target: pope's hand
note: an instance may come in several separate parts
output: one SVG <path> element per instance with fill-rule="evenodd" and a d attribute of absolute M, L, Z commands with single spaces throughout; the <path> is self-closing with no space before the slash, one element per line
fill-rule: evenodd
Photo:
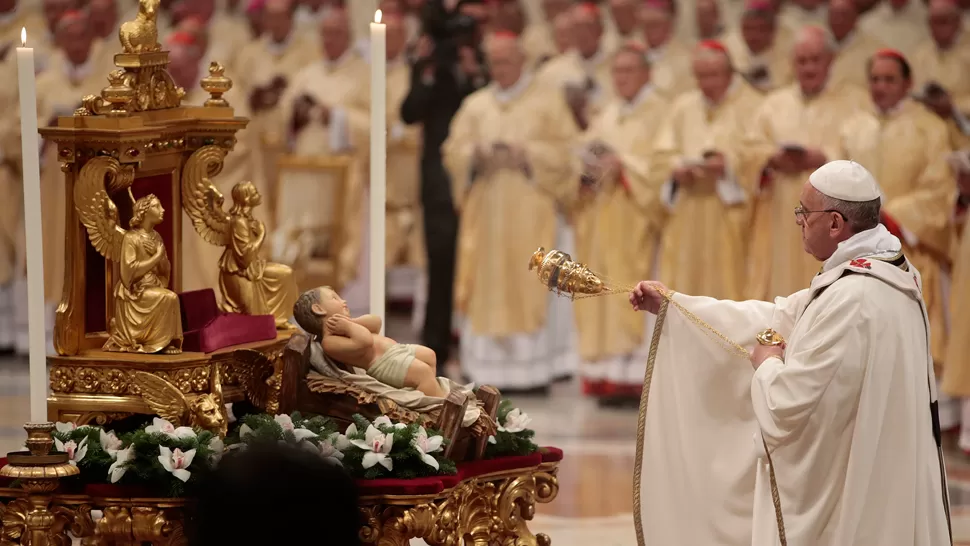
<path fill-rule="evenodd" d="M 750 360 L 755 370 L 757 370 L 763 362 L 769 358 L 775 357 L 783 361 L 784 358 L 785 344 L 774 346 L 756 344 L 750 356 Z"/>
<path fill-rule="evenodd" d="M 667 293 L 669 292 L 663 284 L 657 281 L 640 281 L 634 288 L 630 294 L 629 300 L 635 311 L 646 311 L 654 314 L 658 313 L 663 297 L 662 293 Z"/>

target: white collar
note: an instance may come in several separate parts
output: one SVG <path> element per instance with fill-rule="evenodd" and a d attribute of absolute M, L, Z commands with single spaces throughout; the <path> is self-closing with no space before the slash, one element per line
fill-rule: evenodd
<path fill-rule="evenodd" d="M 731 82 L 726 90 L 719 103 L 714 103 L 708 99 L 706 95 L 700 94 L 704 100 L 705 106 L 709 109 L 715 108 L 729 100 L 732 95 L 736 90 L 739 84 L 738 83 L 739 78 L 736 75 L 732 77 Z"/>
<path fill-rule="evenodd" d="M 491 84 L 495 98 L 499 103 L 504 104 L 509 102 L 520 96 L 526 90 L 533 78 L 532 72 L 525 71 L 512 86 L 504 89 L 499 88 L 496 82 Z"/>
<path fill-rule="evenodd" d="M 653 87 L 649 82 L 644 85 L 630 101 L 623 103 L 620 109 L 620 115 L 628 115 L 634 111 L 650 96 L 653 91 Z"/>
<path fill-rule="evenodd" d="M 905 97 L 891 108 L 884 112 L 878 112 L 884 116 L 894 116 L 901 112 L 907 106 L 910 101 L 909 97 Z"/>
<path fill-rule="evenodd" d="M 844 263 L 860 257 L 892 257 L 902 251 L 902 243 L 881 224 L 874 228 L 858 233 L 838 244 L 837 249 L 824 263 L 822 267 L 822 272 L 828 271 Z"/>
<path fill-rule="evenodd" d="M 274 56 L 282 56 L 288 49 L 294 40 L 292 30 L 286 37 L 283 42 L 274 42 L 268 35 L 266 38 L 266 49 Z"/>
<path fill-rule="evenodd" d="M 357 54 L 357 51 L 354 46 L 351 46 L 338 58 L 334 60 L 330 60 L 325 58 L 323 60 L 325 68 L 329 71 L 336 70 L 346 63 L 353 55 Z"/>
<path fill-rule="evenodd" d="M 852 29 L 841 41 L 835 41 L 833 36 L 833 40 L 835 43 L 837 51 L 842 51 L 854 42 L 858 33 L 856 29 Z"/>
<path fill-rule="evenodd" d="M 64 60 L 64 65 L 65 73 L 72 83 L 79 83 L 88 77 L 93 72 L 93 55 L 89 54 L 88 59 L 83 63 L 79 65 L 73 65 L 65 55 Z"/>
<path fill-rule="evenodd" d="M 647 56 L 648 60 L 652 63 L 656 63 L 663 58 L 665 53 L 668 49 L 669 41 L 661 45 L 655 47 L 649 48 L 647 52 Z"/>
<path fill-rule="evenodd" d="M 606 54 L 604 48 L 600 47 L 592 57 L 588 58 L 584 58 L 580 52 L 576 49 L 576 54 L 587 73 L 595 72 L 596 68 L 605 60 Z"/>

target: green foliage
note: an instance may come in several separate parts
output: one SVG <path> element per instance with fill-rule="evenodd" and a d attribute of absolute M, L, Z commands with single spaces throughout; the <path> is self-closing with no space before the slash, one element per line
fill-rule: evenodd
<path fill-rule="evenodd" d="M 347 429 L 346 438 L 351 442 L 344 451 L 343 463 L 357 478 L 370 479 L 385 478 L 408 479 L 438 475 L 453 475 L 458 472 L 454 462 L 444 457 L 443 452 L 445 441 L 439 432 L 433 429 L 427 429 L 417 424 L 392 423 L 389 419 L 383 418 L 376 419 L 373 423 L 360 415 L 353 415 L 353 425 Z M 391 443 L 389 452 L 378 455 L 372 455 L 372 448 L 363 448 L 385 442 Z M 436 463 L 437 468 L 426 459 L 419 448 L 423 434 L 428 450 L 427 456 Z M 380 434 L 376 442 L 367 442 L 368 431 L 372 427 L 371 435 Z M 371 461 L 380 457 L 384 464 Z M 365 468 L 365 462 L 370 466 Z"/>
<path fill-rule="evenodd" d="M 486 446 L 485 458 L 489 459 L 508 456 L 522 456 L 531 454 L 537 451 L 538 447 L 533 441 L 535 433 L 532 429 L 524 428 L 531 420 L 507 399 L 501 399 L 497 413 L 496 420 L 499 426 L 495 436 L 491 438 Z M 512 422 L 508 422 L 512 413 Z M 511 432 L 505 427 L 512 428 Z"/>

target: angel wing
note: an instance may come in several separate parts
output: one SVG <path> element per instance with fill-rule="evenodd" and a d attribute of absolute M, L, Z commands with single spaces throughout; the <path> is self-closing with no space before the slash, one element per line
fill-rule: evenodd
<path fill-rule="evenodd" d="M 101 255 L 114 262 L 120 260 L 121 246 L 125 231 L 119 224 L 118 210 L 110 198 L 106 189 L 106 181 L 113 187 L 129 187 L 134 175 L 134 168 L 127 166 L 122 166 L 114 157 L 100 156 L 91 159 L 82 167 L 74 191 L 74 204 L 81 222 L 85 226 L 91 243 Z"/>
<path fill-rule="evenodd" d="M 230 242 L 229 216 L 222 208 L 223 196 L 211 182 L 211 178 L 220 173 L 227 150 L 217 146 L 209 145 L 198 149 L 187 161 L 183 169 L 182 178 L 182 192 L 183 210 L 188 214 L 197 232 L 209 243 L 220 246 L 227 246 Z"/>
<path fill-rule="evenodd" d="M 275 396 L 274 387 L 278 390 L 279 386 L 268 380 L 275 374 L 275 367 L 273 361 L 262 353 L 248 349 L 240 349 L 233 352 L 233 359 L 241 366 L 243 383 L 249 401 L 256 407 L 267 411 L 267 405 L 272 406 Z"/>
<path fill-rule="evenodd" d="M 143 399 L 152 410 L 162 418 L 177 426 L 186 424 L 186 417 L 188 405 L 184 395 L 171 383 L 153 374 L 141 371 L 134 371 L 132 378 L 134 383 L 138 388 Z"/>

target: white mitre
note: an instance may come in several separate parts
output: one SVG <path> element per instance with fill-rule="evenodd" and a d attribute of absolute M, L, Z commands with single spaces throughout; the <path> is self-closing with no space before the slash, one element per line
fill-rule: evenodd
<path fill-rule="evenodd" d="M 809 181 L 813 187 L 821 193 L 829 197 L 850 202 L 860 202 L 871 201 L 883 197 L 878 183 L 872 174 L 859 163 L 847 160 L 836 160 L 827 163 L 815 170 L 809 177 Z"/>

